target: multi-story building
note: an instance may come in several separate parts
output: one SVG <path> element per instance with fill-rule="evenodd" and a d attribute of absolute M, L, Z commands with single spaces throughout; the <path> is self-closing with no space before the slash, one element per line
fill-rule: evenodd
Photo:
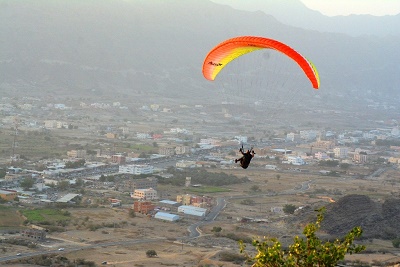
<path fill-rule="evenodd" d="M 21 236 L 22 236 L 26 238 L 37 240 L 44 240 L 46 237 L 46 232 L 45 230 L 31 229 L 24 229 L 23 231 L 22 229 Z"/>
<path fill-rule="evenodd" d="M 44 123 L 44 127 L 48 129 L 51 128 L 56 128 L 57 126 L 57 121 L 55 120 L 45 120 Z"/>
<path fill-rule="evenodd" d="M 400 164 L 400 158 L 398 157 L 390 157 L 388 160 L 389 163 L 398 164 Z"/>
<path fill-rule="evenodd" d="M 188 161 L 183 160 L 176 162 L 176 167 L 179 168 L 189 168 L 194 167 L 196 166 L 196 162 L 194 161 Z"/>
<path fill-rule="evenodd" d="M 144 214 L 148 214 L 149 212 L 154 210 L 155 209 L 155 205 L 148 201 L 135 201 L 133 207 L 134 211 L 137 212 Z"/>
<path fill-rule="evenodd" d="M 85 158 L 87 154 L 87 151 L 85 150 L 69 150 L 71 151 L 67 151 L 67 156 L 71 158 Z"/>
<path fill-rule="evenodd" d="M 150 107 L 151 110 L 154 111 L 158 111 L 160 107 L 158 104 L 151 104 Z"/>
<path fill-rule="evenodd" d="M 212 199 L 210 197 L 202 196 L 193 196 L 191 199 L 191 205 L 196 206 L 194 207 L 199 207 L 203 208 L 211 205 L 211 203 Z"/>
<path fill-rule="evenodd" d="M 114 163 L 121 164 L 125 164 L 126 162 L 126 157 L 122 155 L 112 155 L 111 160 Z"/>
<path fill-rule="evenodd" d="M 152 136 L 148 133 L 137 133 L 136 136 L 138 139 L 150 139 L 151 137 Z"/>
<path fill-rule="evenodd" d="M 105 137 L 106 135 L 106 138 L 111 139 L 115 139 L 119 136 L 115 133 L 106 133 Z"/>
<path fill-rule="evenodd" d="M 315 140 L 317 136 L 318 132 L 314 130 L 304 130 L 299 132 L 301 139 L 310 140 Z"/>
<path fill-rule="evenodd" d="M 314 156 L 316 159 L 321 160 L 327 160 L 331 158 L 326 154 L 327 153 L 322 152 L 316 152 Z"/>
<path fill-rule="evenodd" d="M 313 147 L 317 149 L 321 149 L 326 150 L 332 149 L 334 147 L 335 143 L 334 141 L 326 141 L 322 140 L 318 140 L 312 144 Z"/>
<path fill-rule="evenodd" d="M 120 165 L 119 168 L 119 173 L 124 173 L 137 175 L 146 174 L 152 174 L 153 172 L 153 166 L 149 165 L 145 165 L 144 164 L 140 165 Z"/>
<path fill-rule="evenodd" d="M 131 196 L 133 198 L 141 200 L 153 200 L 158 199 L 157 191 L 151 188 L 147 189 L 135 189 L 135 190 Z"/>
<path fill-rule="evenodd" d="M 0 189 L 0 198 L 7 201 L 11 201 L 15 199 L 17 196 L 17 191 L 12 190 Z"/>
<path fill-rule="evenodd" d="M 175 147 L 175 153 L 178 155 L 185 154 L 189 154 L 190 152 L 190 147 L 188 146 L 181 145 L 183 146 L 179 146 Z"/>
<path fill-rule="evenodd" d="M 184 195 L 177 195 L 177 199 L 176 201 L 183 204 L 184 205 L 189 205 L 191 204 L 191 200 L 192 196 L 188 194 Z"/>
<path fill-rule="evenodd" d="M 211 205 L 212 198 L 204 196 L 195 196 L 187 194 L 183 195 L 177 195 L 177 202 L 182 203 L 182 205 L 190 205 L 198 207 L 205 207 Z"/>
<path fill-rule="evenodd" d="M 56 127 L 57 129 L 68 128 L 68 123 L 63 121 L 57 121 Z"/>
<path fill-rule="evenodd" d="M 358 163 L 364 163 L 368 162 L 368 156 L 366 152 L 360 152 L 358 153 L 354 153 L 353 160 Z"/>
<path fill-rule="evenodd" d="M 295 133 L 291 132 L 292 133 L 288 133 L 286 137 L 286 140 L 294 142 L 302 140 L 301 139 L 301 138 L 300 134 Z"/>
<path fill-rule="evenodd" d="M 333 150 L 335 157 L 336 158 L 346 158 L 348 155 L 348 148 L 346 147 L 335 147 Z"/>
<path fill-rule="evenodd" d="M 300 157 L 295 157 L 289 156 L 288 158 L 287 156 L 287 161 L 283 161 L 282 163 L 286 163 L 296 165 L 303 165 L 305 164 L 304 160 Z"/>
<path fill-rule="evenodd" d="M 157 182 L 158 182 L 157 178 L 153 177 L 147 177 L 149 178 L 139 179 L 135 179 L 131 182 L 133 190 L 134 189 L 141 189 L 152 188 L 156 189 L 157 187 Z"/>
<path fill-rule="evenodd" d="M 164 146 L 159 148 L 159 154 L 161 155 L 170 156 L 175 154 L 175 147 L 169 146 Z"/>

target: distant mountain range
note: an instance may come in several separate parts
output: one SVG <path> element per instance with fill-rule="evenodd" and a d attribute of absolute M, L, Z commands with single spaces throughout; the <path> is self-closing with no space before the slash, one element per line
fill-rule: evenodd
<path fill-rule="evenodd" d="M 272 0 L 249 0 L 245 1 L 239 0 L 211 0 L 214 2 L 229 5 L 235 8 L 250 11 L 260 11 L 273 16 L 282 23 L 293 26 L 305 29 L 314 30 L 322 32 L 341 33 L 347 34 L 353 36 L 371 35 L 383 37 L 389 35 L 400 35 L 400 14 L 389 16 L 355 15 L 343 16 L 326 16 L 317 11 L 309 9 L 299 0 L 284 0 L 280 1 Z"/>
<path fill-rule="evenodd" d="M 209 50 L 224 39 L 242 35 L 258 35 L 276 39 L 290 45 L 313 61 L 318 68 L 321 79 L 321 96 L 341 95 L 352 102 L 361 101 L 359 97 L 378 99 L 382 101 L 398 101 L 400 80 L 400 35 L 353 37 L 345 34 L 321 32 L 285 25 L 272 16 L 261 12 L 241 11 L 205 0 L 134 0 L 130 1 L 116 0 L 85 0 L 77 1 L 27 0 L 23 1 L 1 0 L 0 5 L 0 89 L 3 96 L 13 96 L 18 93 L 33 94 L 83 96 L 124 97 L 132 96 L 135 101 L 142 98 L 159 98 L 172 100 L 185 99 L 192 101 L 209 100 L 213 98 L 209 82 L 203 78 L 201 71 L 204 58 Z M 310 11 L 309 19 L 315 18 L 314 24 L 321 24 L 321 16 Z M 366 21 L 374 21 L 375 18 L 364 17 Z"/>

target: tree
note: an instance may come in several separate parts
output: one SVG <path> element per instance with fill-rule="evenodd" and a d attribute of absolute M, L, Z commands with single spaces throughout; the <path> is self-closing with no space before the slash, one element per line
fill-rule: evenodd
<path fill-rule="evenodd" d="M 0 178 L 4 178 L 6 174 L 6 170 L 3 168 L 1 168 L 0 171 Z"/>
<path fill-rule="evenodd" d="M 42 171 L 48 168 L 47 167 L 45 164 L 43 164 L 40 163 L 36 165 L 35 168 L 36 171 Z"/>
<path fill-rule="evenodd" d="M 34 182 L 35 181 L 31 178 L 24 178 L 24 179 L 20 184 L 20 185 L 23 189 L 27 190 L 33 186 Z"/>
<path fill-rule="evenodd" d="M 346 170 L 350 168 L 350 164 L 346 163 L 341 163 L 339 166 L 340 168 Z"/>
<path fill-rule="evenodd" d="M 400 238 L 395 238 L 397 239 L 392 240 L 393 247 L 398 248 L 400 247 Z"/>
<path fill-rule="evenodd" d="M 101 182 L 105 182 L 107 179 L 107 177 L 102 174 L 99 179 Z"/>
<path fill-rule="evenodd" d="M 251 199 L 245 199 L 241 201 L 240 204 L 245 205 L 254 205 L 255 203 L 255 201 Z"/>
<path fill-rule="evenodd" d="M 106 176 L 108 182 L 115 182 L 115 176 L 109 175 L 111 176 Z"/>
<path fill-rule="evenodd" d="M 139 155 L 139 158 L 149 158 L 149 157 L 145 152 L 141 152 Z"/>
<path fill-rule="evenodd" d="M 306 239 L 298 236 L 294 237 L 294 243 L 289 246 L 287 251 L 283 250 L 279 241 L 275 238 L 267 238 L 263 240 L 253 240 L 252 245 L 257 249 L 257 255 L 253 256 L 248 255 L 245 251 L 246 245 L 240 241 L 240 252 L 245 254 L 250 261 L 255 263 L 251 266 L 258 267 L 275 267 L 279 266 L 288 267 L 311 267 L 315 266 L 324 267 L 331 267 L 336 266 L 339 261 L 344 259 L 346 254 L 358 253 L 365 250 L 365 246 L 353 244 L 355 238 L 361 237 L 362 231 L 361 227 L 355 227 L 343 238 L 339 238 L 332 242 L 322 242 L 316 235 L 316 231 L 320 229 L 320 225 L 323 219 L 325 208 L 318 209 L 317 219 L 315 223 L 310 223 L 304 227 L 303 233 Z"/>
<path fill-rule="evenodd" d="M 84 184 L 84 182 L 82 178 L 78 178 L 76 181 L 76 185 L 75 183 L 76 187 L 82 187 Z"/>
<path fill-rule="evenodd" d="M 293 214 L 296 209 L 296 206 L 291 204 L 285 204 L 283 208 L 283 212 L 286 214 Z"/>
<path fill-rule="evenodd" d="M 156 257 L 157 255 L 156 251 L 154 250 L 147 250 L 146 252 L 146 256 L 149 257 Z"/>
<path fill-rule="evenodd" d="M 64 181 L 60 181 L 57 185 L 58 189 L 62 191 L 67 189 L 67 187 L 68 189 L 70 185 L 69 181 L 65 180 Z"/>
<path fill-rule="evenodd" d="M 219 226 L 214 226 L 212 230 L 210 231 L 215 232 L 217 233 L 222 231 L 222 228 Z"/>
<path fill-rule="evenodd" d="M 129 217 L 133 218 L 136 217 L 135 211 L 132 209 L 130 209 L 129 212 Z"/>
<path fill-rule="evenodd" d="M 258 185 L 255 185 L 251 186 L 250 190 L 253 192 L 257 192 L 261 191 L 260 187 Z"/>

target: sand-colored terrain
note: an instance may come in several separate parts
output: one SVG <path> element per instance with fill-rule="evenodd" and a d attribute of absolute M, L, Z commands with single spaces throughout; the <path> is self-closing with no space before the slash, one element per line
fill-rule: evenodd
<path fill-rule="evenodd" d="M 105 261 L 108 265 L 121 267 L 130 266 L 240 266 L 240 264 L 223 260 L 222 254 L 240 255 L 237 241 L 225 237 L 234 235 L 244 238 L 259 238 L 263 236 L 277 237 L 284 242 L 290 242 L 294 236 L 302 232 L 302 225 L 287 224 L 285 214 L 272 212 L 272 208 L 292 204 L 299 207 L 317 203 L 323 207 L 347 194 L 364 194 L 378 201 L 399 191 L 400 183 L 392 177 L 399 176 L 399 170 L 390 170 L 372 179 L 356 179 L 350 176 L 331 177 L 310 173 L 278 172 L 255 168 L 248 171 L 236 169 L 226 171 L 239 176 L 247 176 L 251 182 L 228 186 L 229 192 L 212 194 L 213 198 L 224 197 L 228 203 L 216 220 L 199 227 L 203 235 L 194 239 L 188 239 L 188 226 L 200 220 L 181 215 L 182 219 L 178 222 L 161 221 L 139 213 L 134 217 L 129 216 L 129 206 L 114 208 L 108 206 L 95 208 L 70 208 L 71 220 L 63 233 L 53 233 L 49 235 L 49 242 L 43 243 L 36 250 L 56 250 L 62 246 L 66 251 L 55 252 L 64 255 L 71 260 L 81 258 L 100 264 Z M 400 251 L 393 248 L 390 241 L 369 240 L 364 244 L 376 253 L 370 254 L 349 255 L 346 259 L 370 262 L 378 261 L 391 262 L 399 261 Z M 30 250 L 13 246 L 8 248 L 6 253 L 11 255 L 18 251 L 26 253 Z M 185 188 L 163 186 L 163 191 L 174 194 Z M 153 258 L 146 257 L 146 251 L 154 249 L 158 256 Z M 241 220 L 245 217 L 260 219 L 260 222 L 248 222 Z M 216 237 L 213 231 L 213 227 L 221 227 L 220 237 Z M 252 205 L 242 204 L 246 198 L 255 201 Z M 258 185 L 259 191 L 251 190 L 254 185 Z"/>

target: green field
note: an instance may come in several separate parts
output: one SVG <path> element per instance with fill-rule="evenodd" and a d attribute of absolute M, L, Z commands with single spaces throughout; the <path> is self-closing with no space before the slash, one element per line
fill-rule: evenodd
<path fill-rule="evenodd" d="M 215 193 L 228 192 L 231 190 L 227 188 L 214 187 L 208 186 L 210 187 L 204 186 L 206 187 L 194 187 L 186 189 L 184 190 L 193 193 L 199 193 L 203 194 L 210 193 Z"/>
<path fill-rule="evenodd" d="M 70 218 L 69 214 L 67 211 L 63 211 L 58 209 L 36 209 L 34 210 L 24 210 L 20 212 L 29 220 L 29 221 L 38 223 L 47 222 L 53 223 L 53 222 L 69 220 Z"/>

